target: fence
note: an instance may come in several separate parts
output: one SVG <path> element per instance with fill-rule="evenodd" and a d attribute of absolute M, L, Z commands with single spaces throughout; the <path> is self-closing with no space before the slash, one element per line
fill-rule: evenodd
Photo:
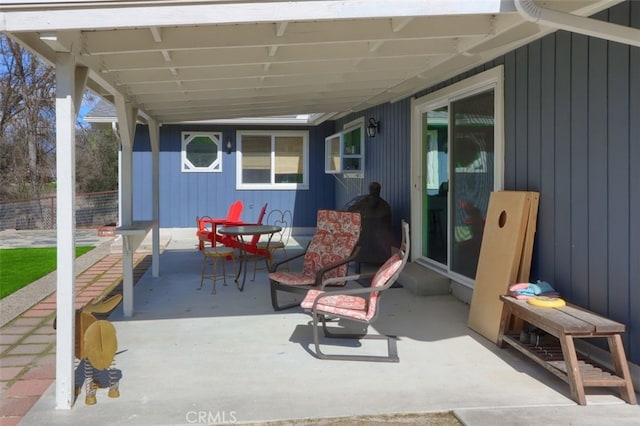
<path fill-rule="evenodd" d="M 0 230 L 9 229 L 23 230 L 30 229 L 55 229 L 56 225 L 57 197 L 52 196 L 36 199 L 12 201 L 0 201 Z M 84 193 L 76 195 L 76 226 L 90 228 L 116 223 L 118 216 L 118 191 L 109 191 L 94 193 Z"/>

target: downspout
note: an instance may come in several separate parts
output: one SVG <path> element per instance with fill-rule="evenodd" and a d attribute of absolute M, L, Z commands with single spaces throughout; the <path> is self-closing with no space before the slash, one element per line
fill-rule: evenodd
<path fill-rule="evenodd" d="M 561 12 L 541 7 L 535 4 L 533 0 L 514 0 L 515 6 L 518 12 L 527 20 L 543 25 L 572 32 L 638 47 L 640 47 L 640 29 L 633 28 L 602 21 Z"/>

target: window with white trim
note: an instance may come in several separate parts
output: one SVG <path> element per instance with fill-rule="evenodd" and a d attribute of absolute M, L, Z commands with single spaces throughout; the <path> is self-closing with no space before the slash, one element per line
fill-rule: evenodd
<path fill-rule="evenodd" d="M 309 137 L 307 131 L 237 131 L 237 189 L 308 189 L 308 167 Z"/>
<path fill-rule="evenodd" d="M 325 140 L 325 173 L 360 173 L 364 172 L 364 119 L 362 118 L 345 126 L 345 130 L 329 136 Z"/>
<path fill-rule="evenodd" d="M 218 132 L 181 132 L 182 143 L 181 154 L 182 172 L 222 172 L 222 133 Z"/>

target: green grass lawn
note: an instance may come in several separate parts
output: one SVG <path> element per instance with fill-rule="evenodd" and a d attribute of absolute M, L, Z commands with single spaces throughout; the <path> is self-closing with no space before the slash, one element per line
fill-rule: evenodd
<path fill-rule="evenodd" d="M 53 247 L 47 247 L 45 248 L 28 248 L 0 249 L 0 299 L 5 297 L 24 287 L 29 284 L 55 270 L 57 266 L 57 248 Z M 93 249 L 93 246 L 76 247 L 76 257 L 77 257 Z"/>

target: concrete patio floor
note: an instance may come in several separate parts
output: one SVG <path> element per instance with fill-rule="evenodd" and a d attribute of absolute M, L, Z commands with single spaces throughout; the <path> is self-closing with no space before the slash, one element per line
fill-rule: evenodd
<path fill-rule="evenodd" d="M 194 248 L 193 232 L 174 235 L 160 259 L 160 277 L 154 279 L 149 270 L 135 287 L 134 317 L 124 319 L 119 308 L 109 317 L 116 327 L 119 347 L 115 367 L 123 371 L 119 399 L 108 398 L 106 389 L 98 389 L 96 405 L 88 406 L 84 404 L 84 389 L 71 410 L 55 410 L 55 384 L 51 386 L 24 418 L 21 424 L 30 425 L 134 424 L 139 425 L 253 423 L 269 421 L 350 416 L 453 411 L 462 423 L 469 425 L 507 425 L 552 424 L 565 425 L 640 424 L 640 407 L 626 404 L 608 389 L 587 389 L 587 406 L 578 406 L 570 397 L 568 385 L 510 349 L 501 349 L 466 327 L 469 306 L 448 295 L 419 297 L 402 288 L 391 289 L 383 297 L 380 316 L 371 332 L 398 335 L 399 363 L 381 363 L 320 360 L 314 357 L 309 316 L 298 308 L 280 312 L 271 309 L 266 271 L 259 271 L 255 282 L 247 281 L 244 292 L 239 292 L 231 279 L 225 287 L 218 281 L 217 294 L 211 294 L 211 283 L 198 291 L 202 255 Z M 383 352 L 384 346 L 346 347 L 327 346 L 327 350 Z"/>

